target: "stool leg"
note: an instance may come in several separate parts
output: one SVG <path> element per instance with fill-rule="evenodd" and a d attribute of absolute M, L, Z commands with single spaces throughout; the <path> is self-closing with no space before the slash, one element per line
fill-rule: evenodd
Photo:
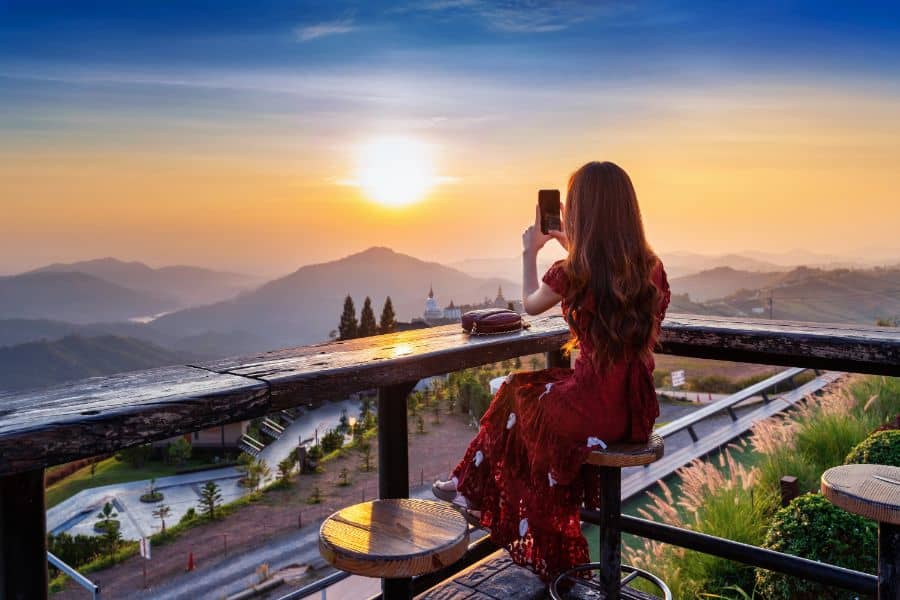
<path fill-rule="evenodd" d="M 385 600 L 409 600 L 412 596 L 411 579 L 407 578 L 393 579 L 382 579 L 382 598 Z"/>
<path fill-rule="evenodd" d="M 878 600 L 900 600 L 900 526 L 883 522 L 879 524 L 878 541 Z"/>
<path fill-rule="evenodd" d="M 600 526 L 599 541 L 601 572 L 601 586 L 604 591 L 606 600 L 618 600 L 621 574 L 621 469 L 613 467 L 599 467 L 600 500 Z"/>

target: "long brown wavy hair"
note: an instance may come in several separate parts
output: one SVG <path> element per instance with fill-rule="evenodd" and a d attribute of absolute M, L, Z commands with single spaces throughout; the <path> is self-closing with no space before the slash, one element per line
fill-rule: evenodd
<path fill-rule="evenodd" d="M 573 173 L 569 179 L 565 215 L 565 228 L 569 241 L 569 254 L 562 267 L 568 277 L 566 321 L 571 325 L 578 323 L 578 329 L 593 349 L 592 363 L 601 370 L 621 360 L 647 359 L 656 343 L 658 332 L 658 306 L 661 293 L 650 279 L 658 259 L 646 240 L 636 194 L 630 178 L 622 168 L 611 162 L 589 162 Z M 579 340 L 573 339 L 568 346 L 573 348 Z"/>

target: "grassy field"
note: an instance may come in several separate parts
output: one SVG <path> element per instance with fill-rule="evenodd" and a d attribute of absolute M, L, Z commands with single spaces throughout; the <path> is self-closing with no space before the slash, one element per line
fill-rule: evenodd
<path fill-rule="evenodd" d="M 760 374 L 774 374 L 783 368 L 763 365 L 701 359 L 669 355 L 655 354 L 656 369 L 668 372 L 675 370 L 685 370 L 687 377 L 705 377 L 713 375 L 717 375 L 737 380 Z"/>
<path fill-rule="evenodd" d="M 109 458 L 97 463 L 95 473 L 91 477 L 91 469 L 88 465 L 46 489 L 46 498 L 47 508 L 54 506 L 85 489 L 107 485 L 163 477 L 176 474 L 177 470 L 206 465 L 205 461 L 193 460 L 177 466 L 155 461 L 149 461 L 140 469 L 133 468 L 127 463 L 118 461 L 114 458 Z"/>

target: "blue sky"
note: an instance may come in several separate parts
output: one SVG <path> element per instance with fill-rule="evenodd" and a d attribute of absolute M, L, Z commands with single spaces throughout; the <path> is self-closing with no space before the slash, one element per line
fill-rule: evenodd
<path fill-rule="evenodd" d="M 476 186 L 490 186 L 499 202 L 513 203 L 511 187 L 557 184 L 590 153 L 625 157 L 648 184 L 649 200 L 660 204 L 654 229 L 666 247 L 683 246 L 661 194 L 674 183 L 660 174 L 686 168 L 720 169 L 697 179 L 715 180 L 717 188 L 682 189 L 678 211 L 693 210 L 690 194 L 717 197 L 722 189 L 743 187 L 744 179 L 727 180 L 725 170 L 777 169 L 799 155 L 835 162 L 847 155 L 850 169 L 865 163 L 880 170 L 869 178 L 877 207 L 896 200 L 884 195 L 892 182 L 896 105 L 900 92 L 900 3 L 792 2 L 547 1 L 413 0 L 403 2 L 163 0 L 0 0 L 0 153 L 12 171 L 26 165 L 41 184 L 53 175 L 63 191 L 76 190 L 85 203 L 104 194 L 93 184 L 77 187 L 68 179 L 87 156 L 134 160 L 128 167 L 148 178 L 167 160 L 179 167 L 199 161 L 224 161 L 283 177 L 297 176 L 318 195 L 348 176 L 347 158 L 361 138 L 393 132 L 427 138 L 441 146 L 441 174 L 461 183 L 443 193 L 458 205 L 474 201 Z M 21 180 L 4 194 L 21 203 L 22 222 L 36 228 L 52 210 L 53 191 Z M 794 217 L 806 214 L 820 188 L 795 191 Z M 709 237 L 706 251 L 722 251 L 734 243 L 734 236 Z M 434 259 L 453 258 L 452 242 L 433 250 Z M 864 253 L 868 246 L 860 238 L 839 251 Z M 840 221 L 838 198 L 832 198 L 828 224 Z M 812 182 L 815 165 L 794 165 Z M 676 164 L 667 157 L 683 153 L 695 162 Z M 65 255 L 70 246 L 59 245 L 45 257 Z M 740 243 L 749 247 L 755 238 L 749 227 Z M 432 252 L 410 241 L 409 253 Z M 771 155 L 751 144 L 779 146 Z M 798 243 L 812 249 L 818 242 L 811 236 Z M 19 254 L 11 262 L 44 260 Z M 316 254 L 322 258 L 343 251 L 336 248 Z M 117 241 L 109 240 L 109 253 L 118 253 Z M 175 260 L 159 250 L 158 261 Z M 174 184 L 165 194 L 184 193 Z M 25 202 L 38 206 L 26 216 Z M 852 185 L 849 170 L 841 184 Z"/>

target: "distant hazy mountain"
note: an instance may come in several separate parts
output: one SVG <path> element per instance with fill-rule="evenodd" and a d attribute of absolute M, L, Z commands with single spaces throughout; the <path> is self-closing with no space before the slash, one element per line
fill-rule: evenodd
<path fill-rule="evenodd" d="M 668 252 L 661 254 L 670 281 L 687 275 L 724 267 L 728 267 L 739 271 L 756 272 L 769 272 L 786 271 L 787 267 L 742 254 L 707 255 L 688 252 Z"/>
<path fill-rule="evenodd" d="M 698 272 L 726 266 L 743 271 L 761 271 L 770 272 L 788 270 L 784 267 L 737 254 L 712 256 L 683 252 L 674 252 L 661 255 L 669 280 Z M 518 284 L 521 284 L 521 256 L 505 258 L 474 258 L 455 262 L 448 265 L 470 275 L 478 277 L 498 277 L 508 279 Z M 563 256 L 559 253 L 543 253 L 539 256 L 538 265 L 539 273 L 543 273 L 555 260 Z"/>
<path fill-rule="evenodd" d="M 68 336 L 94 337 L 105 336 L 132 337 L 153 343 L 168 348 L 177 338 L 162 333 L 149 326 L 140 323 L 124 322 L 81 324 L 45 319 L 0 319 L 0 347 L 9 346 L 35 341 L 52 341 Z"/>
<path fill-rule="evenodd" d="M 48 319 L 80 323 L 125 320 L 135 317 L 160 313 L 175 308 L 176 304 L 173 300 L 155 293 L 130 289 L 95 276 L 79 272 L 31 272 L 19 275 L 0 277 L 0 319 Z"/>
<path fill-rule="evenodd" d="M 164 332 L 178 332 L 183 335 L 233 331 L 238 328 L 260 337 L 263 348 L 311 343 L 327 339 L 328 333 L 337 327 L 345 295 L 353 296 L 358 316 L 366 296 L 371 296 L 377 320 L 386 296 L 391 295 L 398 321 L 422 315 L 429 286 L 433 286 L 439 306 L 446 306 L 452 300 L 457 304 L 482 301 L 486 297 L 493 299 L 501 285 L 508 298 L 518 297 L 519 290 L 511 282 L 498 278 L 476 278 L 441 264 L 423 261 L 385 248 L 376 247 L 335 261 L 302 267 L 293 273 L 231 300 L 184 310 L 161 317 L 152 324 Z"/>
<path fill-rule="evenodd" d="M 60 340 L 35 342 L 0 348 L 0 390 L 9 391 L 48 386 L 65 381 L 180 363 L 186 361 L 183 356 L 136 339 L 111 336 L 88 338 L 69 336 Z"/>
<path fill-rule="evenodd" d="M 682 277 L 670 278 L 670 285 L 673 293 L 689 295 L 691 300 L 701 302 L 726 297 L 742 289 L 756 289 L 774 285 L 784 277 L 784 272 L 759 272 L 738 270 L 730 267 L 719 267 Z"/>
<path fill-rule="evenodd" d="M 210 303 L 230 298 L 261 283 L 262 279 L 242 274 L 218 271 L 192 266 L 170 266 L 154 269 L 140 262 L 126 262 L 113 258 L 105 258 L 64 264 L 57 263 L 35 270 L 30 273 L 61 272 L 78 272 L 88 274 L 121 286 L 154 294 L 168 299 L 179 308 Z"/>

